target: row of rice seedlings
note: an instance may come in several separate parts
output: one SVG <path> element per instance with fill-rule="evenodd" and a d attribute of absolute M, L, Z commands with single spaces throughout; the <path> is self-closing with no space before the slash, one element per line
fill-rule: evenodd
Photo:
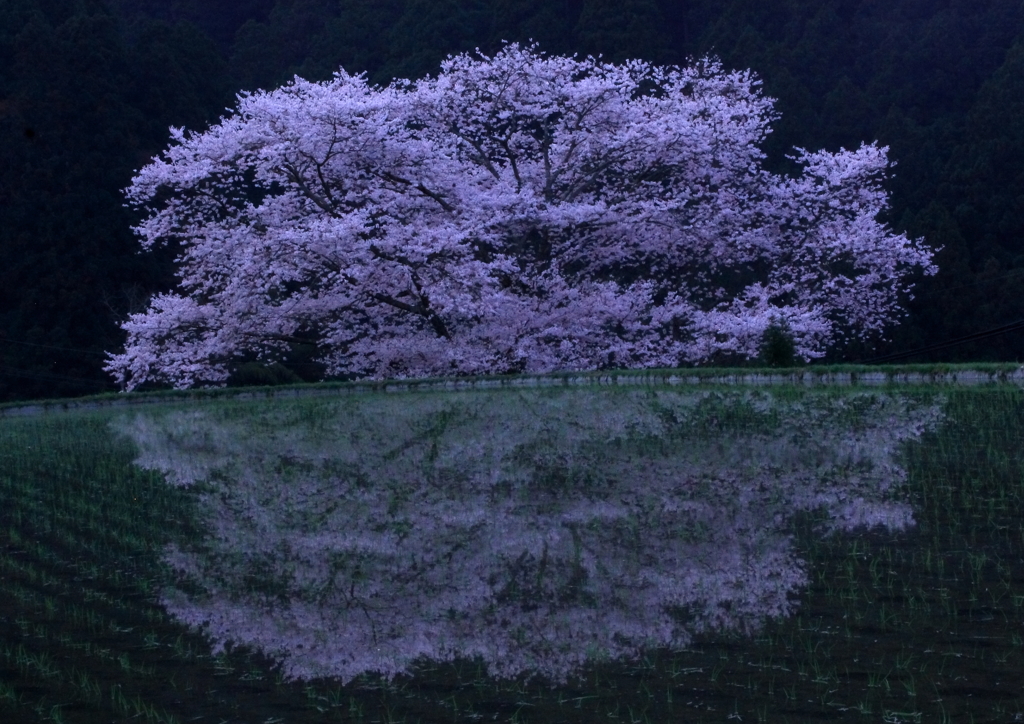
<path fill-rule="evenodd" d="M 133 665 L 125 653 L 118 657 L 91 642 L 96 636 L 116 635 L 133 628 L 124 621 L 138 614 L 128 603 L 75 575 L 77 560 L 67 560 L 66 537 L 58 533 L 75 529 L 74 515 L 60 515 L 64 528 L 44 525 L 60 508 L 68 508 L 75 496 L 87 501 L 90 484 L 80 467 L 73 466 L 52 453 L 61 446 L 45 447 L 49 441 L 37 423 L 18 428 L 4 425 L 4 459 L 18 461 L 19 479 L 4 478 L 3 492 L 8 514 L 5 554 L 0 561 L 3 567 L 3 620 L 8 623 L 4 640 L 20 642 L 4 651 L 8 672 L 16 672 L 15 684 L 7 684 L 14 691 L 25 686 L 35 694 L 35 701 L 25 706 L 57 721 L 67 701 L 100 706 L 99 689 L 103 687 L 93 675 L 104 671 L 104 657 L 117 664 L 118 675 L 135 672 L 148 673 L 145 667 Z M 139 698 L 126 699 L 113 687 L 109 704 L 121 716 L 140 716 L 149 721 L 172 721 Z M 57 487 L 59 475 L 29 476 L 30 471 L 63 469 L 66 485 Z M 107 547 L 97 553 L 112 553 L 110 559 L 116 561 L 125 552 Z M 102 560 L 94 562 L 93 573 L 100 573 L 105 565 Z M 8 472 L 16 466 L 4 465 Z M 45 661 L 48 666 L 33 665 Z M 69 655 L 68 649 L 79 649 Z"/>
<path fill-rule="evenodd" d="M 134 719 L 157 722 L 186 721 L 198 716 L 229 720 L 245 709 L 243 720 L 293 721 L 296 710 L 313 715 L 307 721 L 329 721 L 332 717 L 308 707 L 302 685 L 281 681 L 270 661 L 237 650 L 214 658 L 204 638 L 173 622 L 149 599 L 167 577 L 154 563 L 175 522 L 189 520 L 189 498 L 157 477 L 131 466 L 134 451 L 123 441 L 112 440 L 102 415 L 63 416 L 4 421 L 0 428 L 0 495 L 6 503 L 0 514 L 0 640 L 13 642 L 0 657 L 0 720 L 104 721 Z M 379 693 L 368 691 L 332 698 L 331 715 L 340 707 L 375 712 Z"/>

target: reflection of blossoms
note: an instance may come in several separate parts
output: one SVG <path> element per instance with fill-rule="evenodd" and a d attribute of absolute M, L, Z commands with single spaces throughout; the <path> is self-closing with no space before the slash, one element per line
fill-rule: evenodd
<path fill-rule="evenodd" d="M 119 424 L 139 445 L 138 465 L 161 470 L 172 483 L 197 487 L 211 533 L 201 542 L 168 550 L 167 562 L 207 592 L 201 598 L 167 590 L 164 603 L 182 621 L 205 627 L 219 648 L 233 640 L 281 657 L 289 677 L 335 676 L 346 680 L 372 670 L 391 678 L 422 656 L 436 661 L 480 655 L 494 676 L 509 677 L 532 670 L 562 681 L 596 655 L 632 658 L 645 646 L 685 646 L 695 632 L 729 629 L 753 632 L 767 618 L 789 613 L 792 595 L 807 579 L 783 529 L 794 512 L 825 508 L 833 531 L 880 524 L 896 531 L 913 522 L 909 505 L 892 499 L 906 474 L 896 463 L 897 447 L 939 421 L 938 406 L 877 393 L 563 389 L 530 391 L 366 395 L 259 405 L 227 404 L 196 409 L 143 411 Z"/>

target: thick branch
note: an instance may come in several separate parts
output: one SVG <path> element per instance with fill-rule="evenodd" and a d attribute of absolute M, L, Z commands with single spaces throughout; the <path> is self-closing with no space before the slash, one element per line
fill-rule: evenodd
<path fill-rule="evenodd" d="M 421 316 L 427 317 L 427 311 L 422 306 L 409 304 L 382 293 L 373 293 L 372 296 L 376 300 L 384 303 L 399 309 L 405 311 Z"/>
<path fill-rule="evenodd" d="M 390 172 L 384 172 L 379 175 L 384 179 L 410 187 L 414 188 L 435 201 L 446 211 L 450 213 L 455 211 L 454 207 L 447 202 L 442 195 L 427 188 L 422 182 L 415 184 L 409 180 L 398 176 Z"/>
<path fill-rule="evenodd" d="M 242 336 L 267 340 L 272 340 L 296 344 L 315 345 L 317 341 L 307 338 L 301 338 L 293 336 L 274 333 L 242 332 Z"/>
<path fill-rule="evenodd" d="M 408 304 L 388 295 L 380 293 L 375 293 L 371 296 L 376 300 L 394 307 L 398 309 L 412 313 L 425 318 L 431 325 L 438 335 L 446 339 L 451 339 L 451 335 L 443 321 L 429 306 Z M 420 292 L 421 298 L 425 298 L 417 283 L 417 291 Z"/>
<path fill-rule="evenodd" d="M 514 177 L 517 183 L 517 192 L 521 191 L 523 185 L 518 168 L 515 155 L 512 151 L 507 139 L 501 142 L 503 147 L 510 162 Z"/>
<path fill-rule="evenodd" d="M 480 162 L 492 175 L 496 180 L 500 180 L 500 174 L 486 156 L 481 145 L 458 132 L 457 128 L 450 128 L 451 132 L 458 136 L 471 145 L 477 152 L 477 157 Z"/>
<path fill-rule="evenodd" d="M 290 164 L 287 164 L 282 167 L 291 181 L 296 185 L 303 195 L 307 197 L 325 212 L 334 217 L 338 217 L 336 210 L 329 202 L 309 188 L 309 187 L 296 168 Z"/>

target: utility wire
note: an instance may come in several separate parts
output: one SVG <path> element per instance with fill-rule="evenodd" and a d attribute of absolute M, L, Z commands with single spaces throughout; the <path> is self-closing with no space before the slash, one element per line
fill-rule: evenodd
<path fill-rule="evenodd" d="M 45 381 L 54 381 L 69 382 L 107 388 L 111 386 L 96 379 L 78 378 L 53 374 L 37 372 L 32 372 L 4 366 L 0 366 L 0 376 L 10 376 L 25 377 Z"/>
<path fill-rule="evenodd" d="M 949 292 L 962 289 L 966 289 L 993 282 L 999 281 L 1024 274 L 1024 268 L 1018 268 L 996 276 L 980 279 L 950 287 L 946 285 L 939 289 L 934 289 L 922 291 L 918 291 L 922 285 L 922 282 L 915 283 L 913 293 L 915 298 L 932 296 L 940 293 L 945 294 Z"/>
<path fill-rule="evenodd" d="M 74 352 L 97 356 L 105 354 L 104 352 L 98 352 L 94 350 L 88 350 L 77 348 L 70 348 L 66 347 L 19 341 L 10 339 L 6 336 L 0 336 L 0 344 L 13 344 L 41 348 Z"/>
<path fill-rule="evenodd" d="M 1017 330 L 1024 329 L 1024 320 L 1019 320 L 998 327 L 957 338 L 938 344 L 903 352 L 886 355 L 865 360 L 865 363 L 874 363 L 890 361 L 950 347 L 973 341 L 1008 333 Z"/>

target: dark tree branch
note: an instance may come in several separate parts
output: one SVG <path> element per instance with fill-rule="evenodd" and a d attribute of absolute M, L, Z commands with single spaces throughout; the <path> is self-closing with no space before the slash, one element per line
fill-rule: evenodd
<path fill-rule="evenodd" d="M 301 174 L 293 165 L 287 164 L 282 167 L 289 179 L 294 183 L 301 193 L 312 201 L 325 212 L 330 215 L 337 218 L 339 216 L 334 206 L 321 196 L 312 190 L 306 183 Z"/>
<path fill-rule="evenodd" d="M 422 183 L 414 184 L 414 182 L 396 175 L 390 172 L 384 172 L 378 175 L 382 178 L 409 187 L 414 188 L 435 201 L 446 211 L 450 213 L 455 211 L 454 207 L 449 204 L 440 193 L 430 190 Z"/>

